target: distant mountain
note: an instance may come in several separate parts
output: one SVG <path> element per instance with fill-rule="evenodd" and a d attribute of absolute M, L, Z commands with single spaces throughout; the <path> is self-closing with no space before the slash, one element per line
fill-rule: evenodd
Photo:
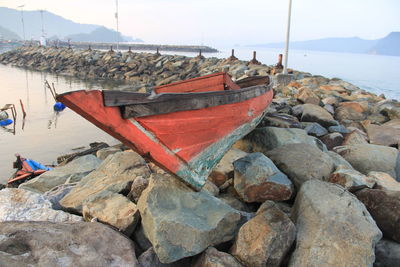
<path fill-rule="evenodd" d="M 20 40 L 21 38 L 15 33 L 0 26 L 0 40 Z"/>
<path fill-rule="evenodd" d="M 373 40 L 365 40 L 357 37 L 347 38 L 326 38 L 322 39 L 305 41 L 295 42 L 290 42 L 290 48 L 300 50 L 311 50 L 335 52 L 362 53 L 371 53 L 383 55 L 387 55 L 400 56 L 400 32 L 391 32 L 388 36 L 381 39 Z M 285 43 L 280 43 L 260 44 L 255 46 L 259 47 L 278 48 L 284 48 Z"/>
<path fill-rule="evenodd" d="M 368 50 L 369 53 L 376 54 L 387 55 L 400 56 L 400 32 L 393 32 L 386 36 L 386 37 L 379 40 L 372 48 Z"/>
<path fill-rule="evenodd" d="M 125 41 L 143 42 L 143 41 L 139 39 L 135 39 L 135 40 L 130 37 L 126 37 L 117 32 L 113 30 L 108 29 L 104 27 L 99 27 L 90 33 L 86 33 L 74 34 L 66 36 L 65 39 L 70 39 L 71 41 L 78 42 L 116 42 L 118 36 L 118 42 Z"/>
<path fill-rule="evenodd" d="M 47 11 L 43 11 L 43 19 L 44 29 L 47 37 L 56 36 L 61 39 L 65 39 L 66 36 L 78 34 L 90 34 L 100 27 L 104 27 L 100 25 L 90 24 L 80 24 L 64 18 Z M 21 12 L 18 10 L 2 7 L 0 7 L 0 26 L 17 33 L 22 39 L 23 35 L 21 17 Z M 25 27 L 25 37 L 27 40 L 34 39 L 38 40 L 42 34 L 41 32 L 42 28 L 41 13 L 38 9 L 37 11 L 24 11 L 23 15 Z M 123 36 L 123 41 L 132 41 L 132 38 Z M 114 39 L 115 41 L 116 35 L 115 34 Z"/>

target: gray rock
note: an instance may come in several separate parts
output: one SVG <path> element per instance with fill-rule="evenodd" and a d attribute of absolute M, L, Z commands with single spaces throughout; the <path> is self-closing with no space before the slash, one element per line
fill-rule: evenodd
<path fill-rule="evenodd" d="M 22 189 L 12 188 L 7 188 L 0 191 L 0 222 L 13 221 L 38 221 L 61 222 L 66 222 L 70 221 L 72 222 L 83 221 L 82 217 L 74 215 L 58 210 L 53 210 L 51 202 L 43 195 Z"/>
<path fill-rule="evenodd" d="M 170 263 L 186 257 L 194 255 L 199 253 L 208 247 L 222 243 L 233 239 L 235 233 L 239 226 L 238 223 L 241 218 L 240 213 L 218 199 L 208 194 L 200 192 L 194 192 L 189 188 L 177 179 L 168 175 L 163 176 L 155 174 L 151 177 L 149 185 L 142 194 L 138 202 L 138 206 L 142 218 L 142 222 L 146 236 L 152 244 L 159 258 L 162 263 Z"/>
<path fill-rule="evenodd" d="M 338 122 L 334 120 L 333 116 L 326 110 L 323 108 L 317 105 L 309 104 L 304 104 L 303 107 L 303 112 L 301 117 L 301 121 L 308 122 L 316 122 L 320 124 L 325 127 L 334 126 L 334 125 L 338 125 Z"/>
<path fill-rule="evenodd" d="M 343 134 L 347 134 L 351 132 L 347 129 L 347 128 L 342 125 L 337 125 L 339 126 L 330 126 L 328 129 L 329 132 L 334 133 L 332 132 L 337 132 Z"/>
<path fill-rule="evenodd" d="M 219 188 L 213 183 L 210 181 L 208 179 L 200 191 L 206 193 L 207 193 L 213 196 L 218 196 L 219 192 Z"/>
<path fill-rule="evenodd" d="M 267 200 L 278 200 L 276 201 L 288 200 L 292 196 L 294 189 L 292 182 L 287 177 L 287 176 L 278 169 L 271 160 L 261 153 L 252 153 L 238 160 L 233 163 L 235 171 L 234 180 L 234 186 L 236 191 L 245 202 L 263 202 Z"/>
<path fill-rule="evenodd" d="M 247 212 L 249 213 L 254 211 L 244 202 L 243 202 L 237 198 L 236 194 L 235 197 L 229 194 L 222 194 L 224 195 L 219 195 L 218 198 L 233 208 L 239 211 Z"/>
<path fill-rule="evenodd" d="M 328 133 L 328 131 L 323 127 L 320 124 L 316 123 L 311 123 L 304 128 L 304 129 L 307 133 L 308 134 L 316 137 L 320 137 Z"/>
<path fill-rule="evenodd" d="M 325 153 L 313 146 L 308 144 L 292 144 L 288 145 L 285 145 L 270 151 L 266 154 L 276 165 L 281 170 L 289 177 L 298 189 L 300 188 L 301 184 L 308 180 L 315 179 L 324 180 L 328 178 L 333 171 L 334 164 L 331 158 Z"/>
<path fill-rule="evenodd" d="M 332 183 L 338 184 L 351 191 L 356 189 L 358 188 L 365 187 L 372 188 L 375 184 L 375 180 L 367 176 L 362 174 L 354 169 L 350 169 L 344 166 L 339 166 L 331 175 L 327 180 L 328 181 Z"/>
<path fill-rule="evenodd" d="M 335 152 L 333 151 L 327 151 L 329 152 L 325 152 L 331 157 L 332 161 L 333 159 L 334 169 L 336 169 L 340 166 L 345 167 L 349 169 L 353 169 L 353 168 L 349 162 L 348 162 L 341 156 Z"/>
<path fill-rule="evenodd" d="M 53 188 L 50 190 L 44 193 L 44 196 L 51 202 L 52 206 L 53 209 L 57 210 L 61 210 L 63 208 L 62 207 L 59 203 L 61 199 L 71 191 L 77 184 L 78 183 L 74 183 L 70 184 L 62 184 Z"/>
<path fill-rule="evenodd" d="M 382 172 L 368 172 L 368 177 L 374 180 L 376 184 L 375 183 L 374 189 L 380 189 L 392 191 L 400 191 L 400 182 L 398 182 L 392 177 L 386 173 Z"/>
<path fill-rule="evenodd" d="M 400 243 L 397 243 L 390 240 L 385 239 L 381 239 L 377 244 L 375 249 L 376 259 L 374 265 L 374 267 L 389 267 L 400 266 Z"/>
<path fill-rule="evenodd" d="M 102 224 L 82 222 L 68 223 L 32 222 L 1 222 L 0 227 L 0 266 L 6 266 L 2 263 L 18 263 L 10 266 L 75 266 L 79 267 L 94 266 L 139 266 L 135 254 L 133 242 L 119 233 Z"/>
<path fill-rule="evenodd" d="M 87 175 L 95 169 L 100 165 L 102 161 L 93 155 L 87 155 L 75 159 L 69 163 L 63 166 L 55 168 L 51 170 L 46 172 L 39 176 L 20 185 L 19 188 L 28 190 L 39 193 L 43 193 L 61 184 L 68 183 L 74 183 L 80 181 L 80 179 Z"/>
<path fill-rule="evenodd" d="M 102 160 L 106 159 L 108 156 L 114 154 L 118 152 L 121 152 L 121 149 L 114 147 L 108 147 L 101 149 L 96 152 L 96 157 Z"/>
<path fill-rule="evenodd" d="M 251 142 L 253 150 L 253 152 L 261 152 L 265 154 L 268 151 L 284 145 L 291 144 L 304 143 L 316 146 L 322 150 L 320 141 L 317 139 L 308 135 L 306 131 L 302 129 L 292 128 L 262 127 L 264 128 L 258 128 L 252 131 L 245 139 Z"/>
<path fill-rule="evenodd" d="M 135 204 L 122 195 L 120 194 L 115 193 L 105 196 L 101 194 L 89 196 L 85 201 L 84 200 L 82 214 L 86 221 L 91 221 L 92 219 L 96 219 L 100 222 L 105 223 L 114 227 L 128 236 L 132 234 L 138 222 L 140 217 L 139 212 Z"/>
<path fill-rule="evenodd" d="M 256 216 L 243 225 L 240 229 L 234 244 L 231 250 L 232 255 L 234 256 L 247 266 L 261 267 L 262 266 L 279 266 L 295 239 L 296 231 L 294 225 L 287 215 L 282 212 L 272 201 L 266 201 L 258 211 Z"/>
<path fill-rule="evenodd" d="M 94 171 L 82 179 L 60 202 L 64 209 L 70 210 L 76 213 L 82 213 L 82 205 L 85 200 L 91 196 L 101 194 L 103 198 L 115 194 L 113 193 L 129 192 L 129 191 L 134 180 L 138 177 L 142 177 L 146 178 L 150 176 L 150 172 L 143 158 L 133 151 L 126 151 L 124 152 L 119 152 L 110 156 Z"/>
<path fill-rule="evenodd" d="M 355 193 L 357 197 L 366 207 L 374 219 L 386 238 L 389 238 L 397 242 L 400 242 L 400 192 L 374 189 L 364 189 L 356 192 Z"/>
<path fill-rule="evenodd" d="M 137 202 L 140 197 L 142 193 L 148 185 L 148 179 L 142 178 L 144 177 L 138 176 L 133 182 L 129 193 L 127 197 L 132 201 L 135 203 L 137 203 Z"/>
<path fill-rule="evenodd" d="M 359 144 L 355 145 L 351 145 L 338 147 L 334 149 L 337 153 L 344 157 L 355 169 L 366 175 L 371 171 L 379 171 L 387 173 L 393 177 L 397 180 L 400 179 L 400 168 L 397 172 L 396 168 L 398 161 L 399 152 L 394 148 L 377 145 L 367 144 Z"/>
<path fill-rule="evenodd" d="M 372 266 L 375 259 L 374 250 L 375 245 L 380 239 L 382 235 L 376 224 L 362 203 L 353 195 L 340 186 L 316 180 L 312 180 L 305 182 L 297 195 L 292 214 L 297 230 L 297 238 L 296 247 L 291 257 L 289 266 Z"/>
<path fill-rule="evenodd" d="M 168 264 L 164 264 L 160 262 L 153 248 L 154 247 L 151 247 L 140 255 L 138 259 L 139 265 L 140 263 L 140 267 L 182 267 L 191 266 L 191 260 L 190 258 L 186 258 L 176 262 Z"/>
<path fill-rule="evenodd" d="M 232 255 L 219 251 L 213 247 L 209 247 L 208 249 L 203 252 L 199 258 L 195 263 L 193 266 L 196 267 L 243 267 L 243 265 L 238 262 Z"/>
<path fill-rule="evenodd" d="M 296 117 L 287 114 L 279 113 L 268 113 L 264 118 L 261 124 L 263 127 L 267 126 L 283 128 L 301 128 L 301 125 Z"/>

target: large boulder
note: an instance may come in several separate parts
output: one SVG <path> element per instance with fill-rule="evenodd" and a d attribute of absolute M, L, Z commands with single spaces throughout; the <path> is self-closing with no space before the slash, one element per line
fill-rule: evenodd
<path fill-rule="evenodd" d="M 75 266 L 79 267 L 94 266 L 139 266 L 135 254 L 134 246 L 133 242 L 119 233 L 102 224 L 98 223 L 79 222 L 73 223 L 28 222 L 1 222 L 0 227 L 0 266 Z"/>
<path fill-rule="evenodd" d="M 333 126 L 338 125 L 338 122 L 334 120 L 333 116 L 326 110 L 323 108 L 317 105 L 311 104 L 304 104 L 303 107 L 303 112 L 301 117 L 301 121 L 306 122 L 316 122 L 325 127 Z"/>
<path fill-rule="evenodd" d="M 234 187 L 236 191 L 243 200 L 247 202 L 263 202 L 267 200 L 274 200 L 281 201 L 290 199 L 293 193 L 294 189 L 292 182 L 288 179 L 286 175 L 279 170 L 270 159 L 260 152 L 250 154 L 238 160 L 233 163 L 235 171 L 234 178 Z"/>
<path fill-rule="evenodd" d="M 371 189 L 364 189 L 355 193 L 358 198 L 366 207 L 374 219 L 386 238 L 392 239 L 400 243 L 400 192 Z"/>
<path fill-rule="evenodd" d="M 243 265 L 239 262 L 231 255 L 227 253 L 219 251 L 215 248 L 214 247 L 210 247 L 201 254 L 201 255 L 194 264 L 193 266 L 196 267 L 243 267 Z"/>
<path fill-rule="evenodd" d="M 311 180 L 304 183 L 297 195 L 292 212 L 292 219 L 294 220 L 297 230 L 297 238 L 296 247 L 291 257 L 289 266 L 372 266 L 375 259 L 374 250 L 375 245 L 380 239 L 382 235 L 376 224 L 362 203 L 353 195 L 340 186 L 333 184 L 317 180 Z"/>
<path fill-rule="evenodd" d="M 348 120 L 355 121 L 360 121 L 365 119 L 366 118 L 365 109 L 360 103 L 356 102 L 342 102 L 336 110 L 336 112 L 335 117 L 340 121 L 344 121 Z"/>
<path fill-rule="evenodd" d="M 241 227 L 231 251 L 232 255 L 234 256 L 247 266 L 261 267 L 264 266 L 279 266 L 295 239 L 296 231 L 294 225 L 287 215 L 280 210 L 272 201 L 267 201 L 259 209 L 256 216 L 251 219 Z"/>
<path fill-rule="evenodd" d="M 377 243 L 375 251 L 376 256 L 376 260 L 374 264 L 374 267 L 389 267 L 400 266 L 400 243 L 394 242 L 390 240 L 386 239 L 382 239 Z"/>
<path fill-rule="evenodd" d="M 53 169 L 44 173 L 41 175 L 20 185 L 19 188 L 20 188 L 40 193 L 43 193 L 59 185 L 66 183 L 72 183 L 77 182 L 83 177 L 87 175 L 94 170 L 101 164 L 102 160 L 93 155 L 87 155 L 75 159 L 69 163 L 65 165 L 60 167 L 56 167 Z"/>
<path fill-rule="evenodd" d="M 392 177 L 386 173 L 382 172 L 369 172 L 368 175 L 369 178 L 374 180 L 376 184 L 375 183 L 374 189 L 380 189 L 392 191 L 400 191 L 400 182 L 397 181 Z"/>
<path fill-rule="evenodd" d="M 140 267 L 184 267 L 191 266 L 191 258 L 185 258 L 176 262 L 171 263 L 167 264 L 161 263 L 156 253 L 155 252 L 153 247 L 150 247 L 149 249 L 144 252 L 139 256 L 138 261 L 140 265 Z"/>
<path fill-rule="evenodd" d="M 300 188 L 301 184 L 307 180 L 314 179 L 326 180 L 333 171 L 334 164 L 330 156 L 316 148 L 317 147 L 307 144 L 292 144 L 279 147 L 266 153 L 266 154 L 276 165 L 283 172 L 290 178 L 297 188 Z"/>
<path fill-rule="evenodd" d="M 73 221 L 71 222 L 83 221 L 82 217 L 74 215 L 58 210 L 53 210 L 51 202 L 43 195 L 22 189 L 12 188 L 7 188 L 0 191 L 0 222 L 11 221 L 38 221 L 61 222 L 66 222 Z"/>
<path fill-rule="evenodd" d="M 145 234 L 152 244 L 157 255 L 162 263 L 170 263 L 186 257 L 198 254 L 210 246 L 216 245 L 233 239 L 239 226 L 238 224 L 241 219 L 241 214 L 220 200 L 206 193 L 200 192 L 195 192 L 173 176 L 156 174 L 151 177 L 148 187 L 143 192 L 138 202 L 138 206 L 142 219 Z"/>
<path fill-rule="evenodd" d="M 323 144 L 316 138 L 308 135 L 306 131 L 302 129 L 292 128 L 262 127 L 264 128 L 258 128 L 252 131 L 245 139 L 251 143 L 253 152 L 260 152 L 265 153 L 270 150 L 277 148 L 284 145 L 291 144 L 304 143 L 316 146 L 323 150 Z"/>
<path fill-rule="evenodd" d="M 139 212 L 135 204 L 127 198 L 120 194 L 114 193 L 110 195 L 105 195 L 101 194 L 93 195 L 85 200 L 83 204 L 83 216 L 87 221 L 91 221 L 92 219 L 96 219 L 101 222 L 113 226 L 128 236 L 132 234 L 138 222 L 140 217 Z"/>
<path fill-rule="evenodd" d="M 340 166 L 345 167 L 349 169 L 353 169 L 353 168 L 350 163 L 349 163 L 341 156 L 335 152 L 331 151 L 327 151 L 329 152 L 325 152 L 331 157 L 332 161 L 333 159 L 334 169 L 336 169 Z"/>
<path fill-rule="evenodd" d="M 400 170 L 396 170 L 400 164 L 399 156 L 399 152 L 394 148 L 384 146 L 369 144 L 359 144 L 357 145 L 352 145 L 337 147 L 334 150 L 348 161 L 354 168 L 362 173 L 367 175 L 371 171 L 379 171 L 387 173 L 398 180 L 400 177 Z"/>
<path fill-rule="evenodd" d="M 126 151 L 124 152 L 120 152 L 107 157 L 99 167 L 81 180 L 60 202 L 64 209 L 70 210 L 75 213 L 82 213 L 82 205 L 85 200 L 91 196 L 100 194 L 104 197 L 113 195 L 115 193 L 127 192 L 128 193 L 134 180 L 138 177 L 150 177 L 150 172 L 145 161 L 142 157 L 135 152 L 131 151 Z"/>

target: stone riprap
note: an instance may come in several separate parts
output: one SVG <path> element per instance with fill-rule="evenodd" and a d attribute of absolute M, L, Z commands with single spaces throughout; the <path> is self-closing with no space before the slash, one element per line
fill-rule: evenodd
<path fill-rule="evenodd" d="M 235 144 L 213 171 L 202 191 L 196 192 L 133 152 L 121 152 L 117 149 L 98 150 L 97 157 L 104 162 L 84 178 L 62 180 L 60 185 L 44 194 L 52 203 L 46 202 L 46 210 L 61 209 L 84 215 L 84 219 L 110 225 L 138 244 L 135 249 L 142 266 L 278 266 L 373 266 L 374 247 L 383 233 L 392 243 L 377 243 L 377 266 L 398 263 L 399 225 L 400 159 L 399 152 L 400 102 L 370 93 L 338 78 L 331 79 L 296 71 L 290 76 L 275 75 L 283 70 L 271 66 L 254 64 L 240 60 L 162 55 L 146 53 L 121 53 L 91 50 L 74 50 L 55 48 L 22 47 L 0 55 L 0 63 L 71 76 L 99 79 L 124 80 L 132 86 L 131 90 L 148 91 L 155 86 L 221 71 L 229 72 L 233 80 L 254 76 L 270 75 L 274 84 L 274 98 L 258 128 Z M 287 176 L 286 185 L 294 184 L 297 190 L 290 190 L 292 201 L 278 202 L 289 197 L 288 190 L 278 190 L 283 184 L 272 183 L 270 178 L 283 173 Z M 276 196 L 273 202 L 260 203 L 272 188 Z M 44 179 L 42 192 L 60 183 L 53 179 L 47 183 Z M 35 201 L 23 207 L 26 214 L 38 208 Z M 7 197 L 8 210 L 19 206 Z M 244 157 L 247 163 L 234 167 L 234 163 Z M 3 252 L 11 251 L 0 243 L 0 261 Z M 14 255 L 4 261 L 15 266 Z M 248 156 L 253 152 L 261 152 L 260 157 Z M 102 242 L 113 249 L 115 242 Z M 273 161 L 259 161 L 265 155 Z M 294 250 L 288 248 L 293 241 L 296 246 Z M 25 247 L 21 240 L 19 250 Z M 63 184 L 75 181 L 79 183 Z M 249 187 L 253 190 L 242 190 Z"/>

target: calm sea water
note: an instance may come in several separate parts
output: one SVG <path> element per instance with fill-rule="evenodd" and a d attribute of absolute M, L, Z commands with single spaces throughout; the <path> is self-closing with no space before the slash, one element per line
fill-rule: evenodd
<path fill-rule="evenodd" d="M 45 164 L 53 164 L 60 155 L 74 152 L 73 148 L 84 146 L 88 147 L 89 143 L 100 140 L 114 145 L 117 141 L 82 118 L 68 108 L 59 113 L 54 112 L 52 108 L 54 101 L 50 93 L 44 86 L 44 81 L 54 82 L 57 92 L 62 92 L 81 89 L 117 89 L 127 84 L 113 82 L 88 80 L 84 81 L 68 77 L 62 77 L 50 74 L 25 70 L 8 66 L 0 65 L 0 106 L 11 102 L 16 105 L 18 114 L 15 126 L 0 127 L 0 182 L 4 183 L 13 172 L 12 163 L 15 158 L 13 154 L 17 153 Z M 400 57 L 394 57 L 370 55 L 301 51 L 290 51 L 289 67 L 300 70 L 329 77 L 338 77 L 353 83 L 364 89 L 377 93 L 382 93 L 391 98 L 400 99 Z M 235 54 L 240 59 L 249 61 L 252 57 L 252 51 L 257 50 L 257 59 L 266 64 L 271 65 L 276 63 L 278 55 L 282 51 L 278 49 L 266 49 L 246 47 L 235 48 Z M 218 48 L 222 52 L 215 54 L 203 54 L 207 57 L 229 57 L 232 49 L 226 48 Z M 23 120 L 19 102 L 20 98 L 24 104 L 28 116 Z M 180 53 L 189 56 L 196 56 L 191 53 Z"/>

